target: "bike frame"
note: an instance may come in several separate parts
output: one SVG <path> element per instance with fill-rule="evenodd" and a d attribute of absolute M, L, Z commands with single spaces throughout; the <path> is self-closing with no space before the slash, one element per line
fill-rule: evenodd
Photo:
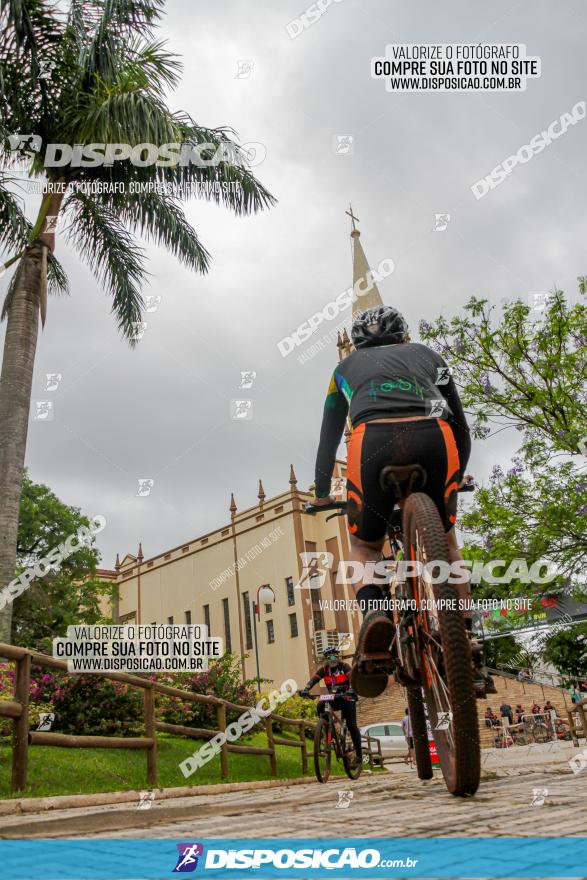
<path fill-rule="evenodd" d="M 328 719 L 328 744 L 334 746 L 335 753 L 338 760 L 342 759 L 343 750 L 342 745 L 344 741 L 344 734 L 346 730 L 346 721 L 339 716 L 332 706 L 332 701 L 326 699 L 321 701 L 325 707 L 324 714 Z M 342 694 L 334 695 L 340 697 L 347 699 Z M 320 703 L 320 696 L 316 700 Z"/>

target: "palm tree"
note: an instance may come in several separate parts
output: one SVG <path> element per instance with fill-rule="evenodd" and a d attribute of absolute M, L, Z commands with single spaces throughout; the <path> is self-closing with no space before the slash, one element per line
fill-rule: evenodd
<path fill-rule="evenodd" d="M 243 215 L 271 206 L 275 200 L 250 172 L 247 151 L 238 145 L 230 128 L 209 129 L 195 123 L 187 113 L 170 111 L 164 94 L 178 83 L 180 64 L 153 35 L 162 11 L 162 0 L 71 0 L 66 11 L 52 0 L 0 0 L 0 153 L 0 244 L 9 254 L 3 268 L 14 267 L 2 313 L 7 322 L 0 386 L 0 587 L 10 582 L 15 573 L 18 520 L 39 317 L 44 326 L 47 309 L 47 293 L 67 293 L 68 281 L 54 254 L 56 223 L 64 217 L 67 235 L 112 298 L 112 308 L 122 335 L 133 345 L 133 331 L 143 314 L 142 285 L 146 276 L 145 255 L 135 236 L 139 234 L 164 246 L 189 268 L 205 274 L 211 258 L 184 214 L 180 204 L 192 186 L 208 187 L 195 193 Z M 126 158 L 115 159 L 110 165 L 45 167 L 47 144 L 179 144 L 199 151 L 203 165 L 191 161 L 142 166 Z M 40 178 L 54 189 L 44 192 L 36 220 L 32 224 L 25 215 L 15 175 L 25 161 L 31 178 Z M 0 641 L 10 641 L 11 604 L 0 611 Z M 135 196 L 137 184 L 157 184 L 151 192 Z"/>

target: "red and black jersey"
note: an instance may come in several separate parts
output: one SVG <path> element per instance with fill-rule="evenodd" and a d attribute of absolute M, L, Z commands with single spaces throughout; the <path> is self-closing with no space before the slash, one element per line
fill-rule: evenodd
<path fill-rule="evenodd" d="M 306 686 L 306 690 L 309 690 L 321 681 L 325 684 L 329 693 L 346 693 L 350 688 L 350 675 L 351 669 L 350 665 L 341 661 L 335 667 L 331 667 L 327 664 L 319 668 L 312 677 Z"/>

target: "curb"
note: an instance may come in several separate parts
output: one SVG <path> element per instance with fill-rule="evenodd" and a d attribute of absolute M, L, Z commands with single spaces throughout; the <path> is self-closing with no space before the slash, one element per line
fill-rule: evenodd
<path fill-rule="evenodd" d="M 0 815 L 41 812 L 46 811 L 139 802 L 139 790 L 130 790 L 116 792 L 0 800 Z M 241 791 L 268 789 L 278 787 L 315 783 L 315 777 L 299 777 L 299 778 L 279 780 L 263 780 L 235 783 L 224 783 L 159 789 L 155 789 L 157 800 L 196 796 L 219 794 Z"/>

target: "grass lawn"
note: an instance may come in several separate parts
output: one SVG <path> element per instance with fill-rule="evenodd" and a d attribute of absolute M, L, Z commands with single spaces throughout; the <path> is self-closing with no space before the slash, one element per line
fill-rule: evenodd
<path fill-rule="evenodd" d="M 146 750 L 106 749 L 76 749 L 45 746 L 29 746 L 28 786 L 25 792 L 14 795 L 10 794 L 11 748 L 3 743 L 0 747 L 0 797 L 31 797 L 146 789 Z M 158 750 L 158 784 L 161 788 L 229 782 L 270 779 L 269 756 L 228 753 L 229 778 L 222 781 L 220 774 L 220 759 L 216 757 L 187 779 L 181 773 L 178 764 L 201 746 L 204 741 L 183 739 L 159 732 L 157 736 Z M 300 749 L 277 745 L 276 750 L 278 779 L 296 778 L 302 776 Z M 242 744 L 266 747 L 265 733 L 258 733 L 243 739 Z M 313 776 L 312 740 L 307 740 L 309 772 L 309 779 Z M 333 757 L 331 775 L 345 774 L 342 765 Z M 286 734 L 280 732 L 279 737 L 287 738 Z"/>

